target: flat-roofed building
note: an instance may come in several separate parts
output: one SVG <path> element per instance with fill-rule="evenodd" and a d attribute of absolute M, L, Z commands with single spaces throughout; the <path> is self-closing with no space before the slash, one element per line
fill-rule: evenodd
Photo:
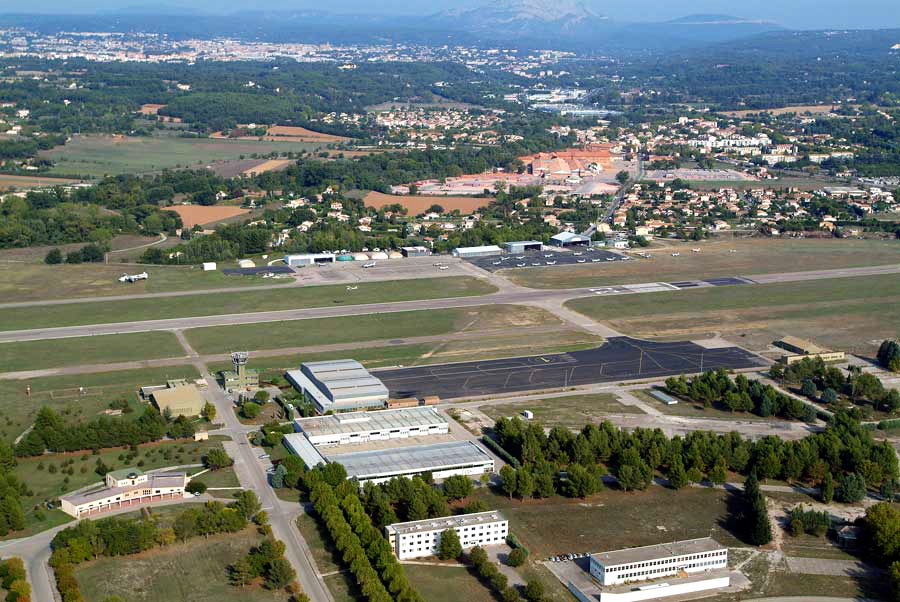
<path fill-rule="evenodd" d="M 314 253 L 312 254 L 297 254 L 285 255 L 283 259 L 284 263 L 290 267 L 306 266 L 320 264 L 326 264 L 335 263 L 336 259 L 336 255 L 332 253 Z"/>
<path fill-rule="evenodd" d="M 161 413 L 169 412 L 173 416 L 183 415 L 187 417 L 200 415 L 205 404 L 205 400 L 195 385 L 191 384 L 180 384 L 152 391 L 149 396 Z"/>
<path fill-rule="evenodd" d="M 702 538 L 619 550 L 595 554 L 590 557 L 589 572 L 603 587 L 693 573 L 698 573 L 727 568 L 727 548 L 710 538 Z"/>
<path fill-rule="evenodd" d="M 183 498 L 188 478 L 184 472 L 157 473 L 149 475 L 135 469 L 127 469 L 106 473 L 104 487 L 61 497 L 61 510 L 77 519 L 115 509 L 157 501 Z"/>
<path fill-rule="evenodd" d="M 449 424 L 433 407 L 413 407 L 400 409 L 336 414 L 318 417 L 295 419 L 294 424 L 295 430 L 306 435 L 310 442 L 317 446 L 334 446 L 383 440 L 445 434 L 449 433 Z"/>
<path fill-rule="evenodd" d="M 503 544 L 509 532 L 507 519 L 497 511 L 484 512 L 401 523 L 396 523 L 385 527 L 385 532 L 396 557 L 401 560 L 431 556 L 437 554 L 443 532 L 449 529 L 455 530 L 459 537 L 463 550 L 478 546 L 483 547 Z"/>
<path fill-rule="evenodd" d="M 520 254 L 529 251 L 543 251 L 543 243 L 539 241 L 510 241 L 501 244 L 510 254 Z"/>
<path fill-rule="evenodd" d="M 841 351 L 833 351 L 829 349 L 821 347 L 810 341 L 789 335 L 779 340 L 775 344 L 790 353 L 782 356 L 781 361 L 786 364 L 790 364 L 801 360 L 804 358 L 818 358 L 824 361 L 841 361 L 845 359 L 845 353 Z"/>
<path fill-rule="evenodd" d="M 431 255 L 431 251 L 427 248 L 423 246 L 409 246 L 405 247 L 401 247 L 400 252 L 405 257 L 420 257 L 427 256 Z"/>
<path fill-rule="evenodd" d="M 453 257 L 466 258 L 489 256 L 500 255 L 502 251 L 500 247 L 496 245 L 482 245 L 484 246 L 464 247 L 455 248 L 452 252 Z"/>
<path fill-rule="evenodd" d="M 328 461 L 341 463 L 345 468 L 349 478 L 356 478 L 361 485 L 368 480 L 377 483 L 385 482 L 396 476 L 410 477 L 428 472 L 436 479 L 441 479 L 455 475 L 468 475 L 473 476 L 491 473 L 494 469 L 494 459 L 478 445 L 470 441 L 455 441 L 452 442 L 355 452 L 328 456 Z"/>
<path fill-rule="evenodd" d="M 320 464 L 327 464 L 328 460 L 322 455 L 303 433 L 289 433 L 284 435 L 282 441 L 287 449 L 302 460 L 309 470 Z"/>
<path fill-rule="evenodd" d="M 338 412 L 380 408 L 385 407 L 389 395 L 388 390 L 380 380 L 372 375 L 356 360 L 341 360 L 311 362 L 302 364 L 299 370 L 291 370 L 286 373 L 287 380 L 309 401 L 313 403 L 320 414 L 324 414 L 329 411 Z"/>

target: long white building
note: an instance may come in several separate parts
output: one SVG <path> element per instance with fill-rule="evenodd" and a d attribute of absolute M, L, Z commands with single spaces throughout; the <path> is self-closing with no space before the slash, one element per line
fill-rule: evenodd
<path fill-rule="evenodd" d="M 380 380 L 373 376 L 356 360 L 333 360 L 329 361 L 310 362 L 302 364 L 299 370 L 288 370 L 285 377 L 307 400 L 312 402 L 319 413 L 367 410 L 385 407 L 389 392 Z"/>
<path fill-rule="evenodd" d="M 384 528 L 395 555 L 400 560 L 436 555 L 443 531 L 454 529 L 459 537 L 463 550 L 478 546 L 482 547 L 503 544 L 508 534 L 508 521 L 497 511 L 485 512 L 392 524 Z"/>
<path fill-rule="evenodd" d="M 591 555 L 589 567 L 590 573 L 603 586 L 609 586 L 656 579 L 683 574 L 700 573 L 717 569 L 727 569 L 727 548 L 709 537 L 607 552 Z"/>
<path fill-rule="evenodd" d="M 367 481 L 378 483 L 389 481 L 393 477 L 410 477 L 430 472 L 434 479 L 442 479 L 455 475 L 479 476 L 483 474 L 490 474 L 494 469 L 494 460 L 486 451 L 472 441 L 453 441 L 443 443 L 371 450 L 341 454 L 332 454 L 327 457 L 327 461 L 340 463 L 345 467 L 348 477 L 357 479 L 361 486 Z"/>
<path fill-rule="evenodd" d="M 449 434 L 449 423 L 433 407 L 414 407 L 401 409 L 335 414 L 316 417 L 296 419 L 294 423 L 295 431 L 304 433 L 311 443 L 317 446 L 334 446 L 413 437 Z"/>
<path fill-rule="evenodd" d="M 146 474 L 134 468 L 107 473 L 105 477 L 105 487 L 61 497 L 61 510 L 77 519 L 111 510 L 156 501 L 183 498 L 188 478 L 184 472 Z"/>

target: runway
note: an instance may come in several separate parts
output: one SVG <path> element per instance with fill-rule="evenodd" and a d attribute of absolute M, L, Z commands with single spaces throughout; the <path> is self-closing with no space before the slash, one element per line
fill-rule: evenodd
<path fill-rule="evenodd" d="M 383 381 L 394 398 L 419 397 L 435 395 L 445 399 L 567 387 L 646 378 L 657 378 L 716 369 L 743 369 L 766 366 L 766 361 L 752 353 L 738 347 L 706 348 L 691 342 L 652 342 L 626 337 L 614 337 L 595 349 L 567 353 L 376 371 L 377 377 Z"/>

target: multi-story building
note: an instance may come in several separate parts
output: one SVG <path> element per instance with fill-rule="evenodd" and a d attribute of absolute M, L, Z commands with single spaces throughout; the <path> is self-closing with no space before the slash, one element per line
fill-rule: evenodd
<path fill-rule="evenodd" d="M 590 557 L 589 572 L 599 582 L 601 586 L 611 586 L 615 585 L 727 568 L 727 549 L 711 538 L 702 538 L 626 549 L 595 554 Z"/>
<path fill-rule="evenodd" d="M 430 556 L 437 553 L 442 534 L 449 529 L 455 530 L 458 535 L 463 549 L 503 544 L 508 534 L 508 521 L 497 511 L 485 512 L 392 524 L 384 528 L 394 553 L 400 560 Z"/>
<path fill-rule="evenodd" d="M 146 474 L 136 469 L 125 469 L 106 473 L 104 487 L 61 497 L 61 509 L 77 519 L 111 510 L 155 501 L 159 501 L 184 497 L 185 487 L 188 481 L 186 474 L 181 472 Z"/>

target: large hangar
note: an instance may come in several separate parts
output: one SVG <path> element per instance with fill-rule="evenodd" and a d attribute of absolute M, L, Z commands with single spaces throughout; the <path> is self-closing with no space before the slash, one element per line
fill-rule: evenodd
<path fill-rule="evenodd" d="M 335 446 L 414 437 L 449 434 L 449 423 L 433 407 L 414 407 L 400 409 L 347 413 L 296 419 L 294 425 L 296 431 L 304 433 L 311 443 L 317 446 Z"/>
<path fill-rule="evenodd" d="M 385 407 L 388 397 L 388 390 L 380 380 L 372 375 L 357 361 L 349 359 L 303 363 L 297 370 L 291 370 L 286 373 L 287 380 L 309 401 L 313 403 L 320 414 L 324 414 L 330 411 L 338 412 L 380 408 Z"/>

